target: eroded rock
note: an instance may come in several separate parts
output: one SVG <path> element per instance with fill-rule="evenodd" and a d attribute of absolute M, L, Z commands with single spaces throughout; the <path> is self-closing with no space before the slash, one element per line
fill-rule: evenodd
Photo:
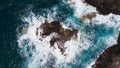
<path fill-rule="evenodd" d="M 72 29 L 64 29 L 60 23 L 59 21 L 54 21 L 50 23 L 46 22 L 40 25 L 41 26 L 37 28 L 36 35 L 38 35 L 38 30 L 41 29 L 42 29 L 42 33 L 39 34 L 43 37 L 44 37 L 48 36 L 53 33 L 56 33 L 56 35 L 51 38 L 50 43 L 50 47 L 54 47 L 55 42 L 58 46 L 58 47 L 63 55 L 63 53 L 64 53 L 66 48 L 65 47 L 64 45 L 66 41 L 68 41 L 72 39 L 76 39 L 77 37 L 78 30 L 74 29 L 70 30 Z"/>
<path fill-rule="evenodd" d="M 118 44 L 114 45 L 113 46 L 106 49 L 99 57 L 95 63 L 92 67 L 93 68 L 120 68 L 120 35 L 119 33 L 118 42 L 117 40 Z M 103 15 L 107 15 L 111 13 L 120 15 L 120 0 L 84 0 L 85 3 L 86 1 L 86 3 L 91 5 L 95 7 L 96 7 L 97 11 L 101 14 Z"/>
<path fill-rule="evenodd" d="M 81 19 L 83 21 L 87 19 L 91 20 L 92 18 L 96 16 L 96 13 L 94 12 L 90 12 L 92 13 L 89 13 L 85 15 L 82 16 Z"/>
<path fill-rule="evenodd" d="M 120 0 L 85 0 L 85 2 L 97 8 L 98 11 L 102 14 L 106 15 L 110 13 L 117 14 L 119 14 L 120 16 Z"/>
<path fill-rule="evenodd" d="M 99 57 L 95 63 L 92 68 L 120 68 L 120 35 L 119 33 L 118 44 L 115 45 L 106 49 Z"/>

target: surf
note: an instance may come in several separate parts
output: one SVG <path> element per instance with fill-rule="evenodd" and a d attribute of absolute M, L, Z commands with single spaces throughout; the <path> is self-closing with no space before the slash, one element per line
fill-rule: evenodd
<path fill-rule="evenodd" d="M 118 15 L 110 14 L 105 16 L 98 13 L 97 14 L 96 8 L 89 5 L 85 3 L 81 0 L 78 0 L 70 1 L 65 0 L 54 6 L 50 9 L 41 9 L 40 14 L 33 13 L 32 10 L 31 10 L 27 16 L 22 16 L 21 19 L 24 23 L 21 30 L 18 33 L 18 43 L 20 50 L 20 52 L 21 56 L 26 58 L 24 67 L 25 66 L 28 68 L 71 68 L 86 68 L 90 67 L 91 63 L 95 62 L 95 61 L 102 52 L 103 50 L 112 45 L 118 43 L 116 42 L 118 34 L 118 33 L 120 30 L 119 26 L 120 26 L 119 21 L 120 23 L 120 18 Z M 59 45 L 55 43 L 54 45 L 56 49 L 50 47 L 50 41 L 52 37 L 56 35 L 55 31 L 48 36 L 44 38 L 41 36 L 36 36 L 36 31 L 39 26 L 40 28 L 40 25 L 45 23 L 47 20 L 50 24 L 50 22 L 57 21 L 57 20 L 61 22 L 60 23 L 62 26 L 62 28 L 71 30 L 75 29 L 78 30 L 77 36 L 77 40 L 71 39 L 70 40 L 65 42 L 64 45 L 66 47 L 65 54 L 67 54 L 67 56 L 61 54 L 60 50 L 58 47 Z M 90 19 L 85 17 L 87 14 L 91 13 L 94 12 L 95 14 L 95 16 Z M 42 32 L 42 29 L 39 29 L 39 33 Z M 41 40 L 39 39 L 40 37 L 41 39 Z"/>

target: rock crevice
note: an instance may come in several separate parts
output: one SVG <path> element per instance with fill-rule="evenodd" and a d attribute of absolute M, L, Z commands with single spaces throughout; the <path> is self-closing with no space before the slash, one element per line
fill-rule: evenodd
<path fill-rule="evenodd" d="M 55 33 L 57 34 L 53 36 L 49 42 L 50 42 L 50 47 L 54 47 L 55 42 L 58 46 L 58 47 L 63 55 L 64 51 L 65 52 L 66 47 L 64 46 L 65 42 L 70 40 L 73 39 L 77 39 L 77 36 L 78 30 L 74 29 L 70 30 L 71 29 L 64 29 L 60 23 L 59 21 L 54 21 L 50 23 L 46 22 L 41 24 L 40 27 L 37 28 L 36 35 L 38 35 L 38 29 L 42 29 L 42 32 L 40 33 L 42 37 L 44 37 L 48 36 L 53 33 Z"/>

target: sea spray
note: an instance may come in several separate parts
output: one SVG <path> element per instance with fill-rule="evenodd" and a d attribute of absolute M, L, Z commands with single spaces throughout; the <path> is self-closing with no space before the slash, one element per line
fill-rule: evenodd
<path fill-rule="evenodd" d="M 119 25 L 120 19 L 118 15 L 110 14 L 106 16 L 105 16 L 98 14 L 94 7 L 93 7 L 82 2 L 82 0 L 76 0 L 73 2 L 75 2 L 74 4 L 70 2 L 66 1 L 60 3 L 54 7 L 50 9 L 42 10 L 47 11 L 47 12 L 42 15 L 41 14 L 35 15 L 32 11 L 28 16 L 22 17 L 22 21 L 27 23 L 28 26 L 25 29 L 23 25 L 23 28 L 22 35 L 18 36 L 18 43 L 21 50 L 20 51 L 21 56 L 24 56 L 26 59 L 26 66 L 29 68 L 71 68 L 85 68 L 95 60 L 101 52 L 103 50 L 110 44 L 111 45 L 116 44 L 116 40 L 117 32 L 118 32 L 120 28 L 119 29 L 120 23 Z M 38 37 L 36 35 L 36 29 L 43 23 L 46 21 L 50 22 L 58 20 L 61 22 L 61 23 L 64 28 L 65 26 L 65 29 L 73 29 L 73 28 L 78 30 L 78 36 L 77 40 L 71 39 L 71 40 L 66 42 L 65 45 L 67 48 L 65 53 L 69 55 L 67 56 L 62 55 L 57 45 L 58 44 L 55 44 L 55 48 L 57 49 L 50 48 L 50 42 L 51 37 L 55 35 L 55 33 L 50 34 L 50 35 L 45 38 L 42 38 L 43 41 L 40 41 Z M 89 19 L 83 20 L 80 18 L 90 12 L 95 12 L 96 16 L 94 17 L 90 20 Z M 115 41 L 107 43 L 108 39 L 111 40 L 113 40 L 114 38 Z M 80 4 L 82 6 L 77 6 Z M 67 8 L 63 8 L 66 6 L 67 6 Z M 83 6 L 85 7 L 80 7 Z M 73 8 L 73 12 L 72 10 Z M 66 11 L 67 9 L 67 13 Z M 25 23 L 24 25 L 26 25 Z M 19 33 L 21 33 L 20 31 Z M 70 6 L 72 7 L 69 7 Z M 53 11 L 55 12 L 52 12 Z"/>

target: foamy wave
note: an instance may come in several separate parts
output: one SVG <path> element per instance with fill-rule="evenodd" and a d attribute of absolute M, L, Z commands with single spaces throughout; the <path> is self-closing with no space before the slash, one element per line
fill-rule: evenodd
<path fill-rule="evenodd" d="M 91 58 L 88 55 L 84 54 L 80 54 L 81 51 L 86 50 L 86 52 L 85 53 L 90 50 L 93 51 L 99 47 L 102 47 L 104 43 L 106 45 L 112 44 L 110 45 L 116 44 L 116 42 L 117 34 L 114 34 L 116 33 L 120 30 L 120 16 L 112 14 L 110 14 L 106 16 L 98 14 L 95 7 L 88 5 L 81 0 L 64 0 L 64 3 L 68 3 L 74 10 L 75 11 L 74 15 L 66 15 L 65 21 L 64 19 L 61 24 L 64 29 L 72 29 L 74 28 L 78 30 L 78 36 L 77 40 L 72 39 L 69 41 L 65 42 L 65 45 L 63 45 L 67 48 L 65 52 L 66 56 L 61 54 L 60 49 L 59 49 L 57 44 L 54 45 L 55 48 L 51 47 L 50 46 L 50 41 L 52 37 L 56 35 L 56 33 L 53 33 L 48 36 L 44 38 L 43 38 L 40 36 L 36 36 L 36 30 L 40 25 L 46 21 L 51 22 L 55 20 L 59 20 L 56 17 L 58 10 L 58 6 L 51 9 L 55 12 L 48 12 L 46 16 L 48 17 L 45 17 L 41 15 L 35 15 L 35 14 L 31 12 L 27 17 L 23 17 L 22 20 L 23 22 L 27 22 L 27 23 L 23 25 L 27 25 L 27 27 L 22 29 L 25 29 L 25 33 L 20 36 L 18 36 L 18 42 L 19 46 L 21 49 L 21 56 L 22 56 L 28 59 L 26 60 L 28 68 L 47 68 L 51 66 L 51 67 L 56 68 L 69 68 L 73 67 L 68 64 L 74 65 L 74 64 L 78 66 L 81 65 L 81 66 L 87 64 L 88 66 L 87 62 L 88 61 L 96 58 L 97 57 Z M 96 12 L 96 16 L 91 19 L 92 20 L 86 19 L 81 21 L 82 16 L 92 12 Z M 77 58 L 81 57 L 82 58 L 81 64 L 80 62 L 76 63 L 79 60 L 76 60 L 76 55 L 80 55 Z M 116 32 L 115 33 L 110 32 L 109 33 L 111 27 L 113 27 L 115 31 Z M 107 27 L 104 27 L 104 29 L 99 28 L 101 24 L 103 24 Z M 102 35 L 112 33 L 106 37 L 101 35 L 104 34 Z M 97 27 L 95 26 L 99 26 L 97 31 L 93 28 Z M 101 34 L 100 37 L 101 38 L 96 37 L 97 34 L 97 36 L 99 36 L 99 33 Z M 39 28 L 39 33 L 42 32 L 41 28 L 40 30 Z M 87 56 L 88 56 L 88 60 L 85 59 L 87 58 L 83 58 Z M 103 33 L 98 32 L 100 31 L 105 33 Z M 43 40 L 42 42 L 40 39 L 40 38 Z M 84 62 L 83 64 L 82 62 L 83 60 Z M 103 43 L 102 45 L 101 40 Z M 96 33 L 96 34 L 95 36 L 95 31 Z M 87 28 L 90 27 L 92 28 Z M 93 42 L 96 41 L 95 43 Z M 96 51 L 95 54 L 97 53 Z M 103 39 L 104 41 L 102 41 Z M 98 48 L 100 49 L 102 48 Z M 89 65 L 88 67 L 90 67 Z M 83 68 L 85 68 L 84 66 Z M 105 32 L 104 31 L 107 31 Z M 99 44 L 101 45 L 98 45 Z M 91 49 L 90 48 L 91 46 Z"/>
<path fill-rule="evenodd" d="M 65 3 L 66 1 L 69 5 L 70 3 L 70 5 L 75 11 L 75 16 L 79 17 L 79 18 L 88 13 L 93 12 L 97 12 L 95 7 L 93 7 L 85 3 L 84 4 L 84 0 L 64 0 Z"/>
<path fill-rule="evenodd" d="M 113 27 L 115 32 L 114 31 L 114 35 L 104 38 L 106 44 L 104 45 L 109 45 L 105 47 L 110 47 L 112 45 L 117 44 L 117 40 L 116 42 L 118 35 L 119 30 L 120 32 L 120 16 L 118 15 L 112 14 L 106 15 L 102 15 L 97 12 L 99 11 L 96 11 L 96 8 L 92 6 L 85 3 L 84 0 L 64 0 L 64 2 L 68 3 L 74 10 L 75 13 L 74 14 L 75 16 L 81 19 L 82 19 L 82 17 L 86 15 L 91 13 L 95 13 L 95 17 L 92 17 L 92 19 L 85 18 L 87 19 L 81 20 L 85 23 L 85 27 L 87 25 L 94 24 L 101 25 L 102 24 L 106 25 L 106 26 L 111 28 L 112 27 Z M 91 68 L 89 64 L 87 67 L 87 68 Z"/>
<path fill-rule="evenodd" d="M 72 39 L 69 41 L 65 42 L 65 47 L 67 48 L 65 52 L 66 56 L 62 55 L 59 48 L 58 47 L 56 43 L 55 46 L 56 49 L 55 49 L 51 47 L 50 49 L 50 42 L 48 42 L 52 39 L 50 38 L 56 34 L 54 33 L 51 34 L 45 38 L 40 37 L 36 36 L 36 30 L 40 25 L 46 21 L 46 20 L 50 22 L 53 21 L 52 17 L 49 18 L 48 16 L 47 19 L 45 17 L 41 16 L 36 16 L 32 13 L 27 17 L 25 17 L 22 19 L 23 21 L 28 23 L 28 28 L 25 29 L 27 29 L 26 34 L 24 34 L 21 36 L 20 36 L 18 40 L 19 46 L 20 47 L 22 52 L 20 52 L 25 54 L 24 56 L 22 53 L 23 56 L 28 58 L 29 59 L 28 62 L 28 68 L 35 68 L 42 67 L 46 67 L 45 64 L 47 64 L 51 57 L 50 57 L 52 54 L 52 58 L 53 56 L 55 61 L 53 66 L 57 67 L 58 65 L 63 64 L 63 63 L 67 65 L 67 63 L 72 63 L 73 59 L 75 59 L 75 55 L 81 51 L 81 50 L 86 49 L 88 48 L 90 43 L 89 42 L 91 41 L 87 41 L 89 40 L 83 38 L 83 37 L 80 39 L 81 32 L 79 30 L 78 35 L 78 39 L 76 40 Z M 62 24 L 63 28 L 68 29 L 70 29 L 70 27 L 65 26 L 67 25 Z M 39 40 L 39 38 L 42 38 L 43 41 Z M 24 41 L 27 40 L 27 42 Z M 41 31 L 40 29 L 39 31 Z"/>
<path fill-rule="evenodd" d="M 67 3 L 71 5 L 70 6 L 74 9 L 75 13 L 74 12 L 75 16 L 76 16 L 81 19 L 82 17 L 83 16 L 87 14 L 95 12 L 94 13 L 97 15 L 91 19 L 93 20 L 87 20 L 89 19 L 84 20 L 83 19 L 84 23 L 88 23 L 101 24 L 105 24 L 110 27 L 115 27 L 119 29 L 120 29 L 119 27 L 120 25 L 119 21 L 120 23 L 120 16 L 118 15 L 112 14 L 106 15 L 102 15 L 97 12 L 99 11 L 96 11 L 96 8 L 84 2 L 84 0 L 65 0 L 63 1 Z"/>
<path fill-rule="evenodd" d="M 120 16 L 118 15 L 112 14 L 106 15 L 102 15 L 97 12 L 99 11 L 96 11 L 96 8 L 84 2 L 84 0 L 65 0 L 63 1 L 67 3 L 71 5 L 70 6 L 74 9 L 75 13 L 75 16 L 81 19 L 82 19 L 82 15 L 83 16 L 90 13 L 95 13 L 95 17 L 91 18 L 93 19 L 88 19 L 86 18 L 85 20 L 81 20 L 86 24 L 88 24 L 88 25 L 92 23 L 92 24 L 96 24 L 99 25 L 104 24 L 108 27 L 112 27 L 117 31 L 115 32 L 119 32 L 120 30 Z M 113 44 L 116 44 L 116 40 L 116 38 L 117 40 L 116 36 L 113 37 L 108 40 L 110 41 L 111 40 L 110 39 L 115 40 L 115 41 L 113 41 L 112 40 L 111 45 Z M 115 34 L 118 35 L 118 33 Z M 111 43 L 109 41 L 109 44 Z"/>

